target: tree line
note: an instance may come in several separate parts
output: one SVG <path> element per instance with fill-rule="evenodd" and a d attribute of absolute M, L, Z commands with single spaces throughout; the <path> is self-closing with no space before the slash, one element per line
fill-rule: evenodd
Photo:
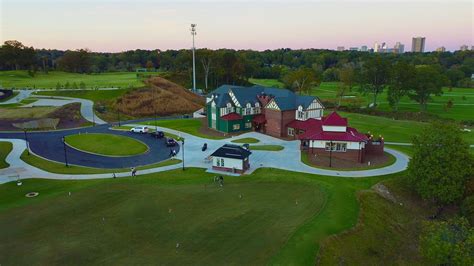
<path fill-rule="evenodd" d="M 379 54 L 366 52 L 311 49 L 300 50 L 282 49 L 261 51 L 222 49 L 217 50 L 199 49 L 196 52 L 196 67 L 198 88 L 209 91 L 223 84 L 248 85 L 250 78 L 278 79 L 284 83 L 287 88 L 302 93 L 308 93 L 311 88 L 318 85 L 323 81 L 342 81 L 337 93 L 341 100 L 348 91 L 356 87 L 363 92 L 373 96 L 372 105 L 377 106 L 377 97 L 386 89 L 389 96 L 388 100 L 395 111 L 401 98 L 406 95 L 418 102 L 422 108 L 426 108 L 426 103 L 430 96 L 441 93 L 440 86 L 450 86 L 469 87 L 474 86 L 470 76 L 474 71 L 474 51 L 417 53 L 391 54 Z M 38 71 L 60 70 L 77 73 L 95 73 L 121 71 L 134 71 L 138 68 L 145 68 L 151 71 L 162 71 L 170 73 L 170 77 L 184 86 L 191 87 L 192 73 L 192 55 L 190 50 L 133 50 L 116 53 L 99 53 L 84 49 L 66 51 L 38 49 L 28 47 L 17 41 L 6 41 L 0 48 L 0 70 L 28 70 L 31 76 Z"/>

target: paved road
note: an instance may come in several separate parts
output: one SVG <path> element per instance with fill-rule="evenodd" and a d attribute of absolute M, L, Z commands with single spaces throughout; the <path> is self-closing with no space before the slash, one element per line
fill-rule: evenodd
<path fill-rule="evenodd" d="M 383 175 L 404 171 L 408 165 L 409 157 L 401 152 L 386 148 L 387 151 L 396 157 L 396 162 L 389 166 L 377 169 L 357 171 L 341 171 L 313 168 L 302 163 L 298 141 L 285 141 L 255 132 L 250 132 L 234 138 L 252 137 L 259 139 L 261 145 L 271 144 L 284 146 L 283 151 L 254 151 L 250 158 L 251 166 L 248 174 L 262 167 L 270 167 L 299 172 L 322 175 L 348 177 L 352 178 Z M 14 151 L 6 158 L 11 167 L 0 171 L 0 183 L 11 181 L 18 175 L 22 178 L 78 179 L 104 178 L 111 177 L 111 174 L 93 175 L 64 175 L 50 174 L 28 165 L 18 159 L 25 146 L 25 142 L 17 138 L 22 138 L 21 133 L 11 134 L 0 133 L 0 141 L 11 141 L 14 145 Z M 150 154 L 136 156 L 129 159 L 117 158 L 100 158 L 78 152 L 68 148 L 68 154 L 72 154 L 71 159 L 77 164 L 84 164 L 92 166 L 101 166 L 126 167 L 151 163 L 156 158 L 165 159 L 169 153 L 169 149 L 163 148 L 162 143 L 144 135 L 131 135 L 150 145 L 152 149 Z M 210 163 L 205 160 L 213 151 L 225 143 L 229 143 L 233 139 L 217 140 L 204 139 L 189 134 L 170 129 L 157 127 L 161 130 L 185 137 L 185 166 L 205 168 L 212 172 Z M 45 157 L 63 162 L 64 158 L 62 151 L 63 146 L 60 140 L 63 134 L 74 134 L 83 131 L 79 130 L 71 130 L 56 132 L 31 134 L 33 152 L 40 154 Z M 139 174 L 145 174 L 181 168 L 181 164 L 158 168 L 141 170 Z M 99 126 L 87 132 L 103 132 L 126 135 L 131 133 L 123 132 L 109 131 L 106 126 Z M 208 150 L 202 153 L 201 148 L 204 143 L 208 143 Z M 123 173 L 116 176 L 127 176 L 129 173 Z M 181 158 L 182 154 L 177 157 Z"/>
<path fill-rule="evenodd" d="M 166 147 L 164 139 L 155 139 L 146 134 L 133 133 L 126 131 L 110 130 L 107 125 L 93 127 L 60 131 L 40 132 L 34 132 L 28 133 L 28 139 L 30 148 L 33 153 L 47 159 L 63 163 L 65 162 L 64 149 L 62 141 L 64 135 L 67 139 L 67 135 L 94 133 L 104 133 L 131 137 L 145 143 L 149 148 L 148 152 L 140 155 L 125 157 L 109 157 L 86 153 L 74 149 L 66 146 L 68 162 L 71 164 L 99 168 L 125 168 L 156 163 L 165 160 L 169 158 L 170 148 Z M 0 139 L 6 140 L 17 139 L 24 139 L 24 133 L 0 133 Z M 173 149 L 179 151 L 179 145 Z M 26 145 L 25 142 L 22 148 L 25 149 Z"/>
<path fill-rule="evenodd" d="M 12 98 L 6 101 L 2 102 L 0 102 L 0 105 L 11 104 L 19 103 L 20 102 L 24 99 L 28 98 L 34 91 L 26 90 L 18 90 L 19 94 Z"/>
<path fill-rule="evenodd" d="M 96 116 L 93 109 L 94 103 L 95 102 L 85 99 L 67 97 L 47 96 L 36 96 L 39 100 L 33 103 L 24 106 L 24 107 L 37 106 L 62 106 L 66 104 L 72 103 L 76 103 L 76 102 L 81 104 L 81 115 L 87 120 L 96 124 L 103 125 L 108 123 Z"/>

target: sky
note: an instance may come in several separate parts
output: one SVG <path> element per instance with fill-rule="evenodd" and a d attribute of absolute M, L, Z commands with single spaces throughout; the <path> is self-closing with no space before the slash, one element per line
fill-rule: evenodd
<path fill-rule="evenodd" d="M 213 49 L 224 48 L 261 50 L 284 48 L 298 49 L 303 48 L 335 49 L 339 46 L 349 47 L 372 46 L 376 43 L 386 42 L 390 48 L 399 41 L 405 44 L 405 50 L 411 50 L 411 38 L 415 36 L 426 36 L 426 50 L 434 50 L 442 45 L 449 50 L 457 50 L 462 45 L 474 45 L 474 0 L 412 0 L 385 1 L 366 0 L 298 1 L 266 0 L 262 1 L 234 0 L 224 1 L 136 0 L 0 0 L 0 42 L 16 39 L 28 46 L 51 49 L 74 49 L 87 48 L 93 51 L 110 52 L 139 49 L 188 49 L 193 45 L 189 29 L 191 23 L 197 23 L 196 47 Z"/>

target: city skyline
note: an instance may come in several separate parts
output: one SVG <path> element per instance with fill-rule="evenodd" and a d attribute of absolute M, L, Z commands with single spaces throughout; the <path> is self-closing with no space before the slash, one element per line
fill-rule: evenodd
<path fill-rule="evenodd" d="M 1 22 L 0 41 L 15 39 L 21 41 L 26 45 L 41 49 L 74 49 L 87 48 L 99 52 L 114 52 L 139 49 L 187 49 L 191 48 L 190 23 L 196 23 L 198 32 L 196 43 L 197 48 L 217 49 L 221 48 L 262 50 L 283 48 L 300 49 L 314 48 L 335 50 L 339 46 L 350 47 L 373 46 L 374 43 L 383 41 L 391 47 L 398 42 L 410 47 L 412 37 L 421 36 L 426 37 L 425 51 L 433 51 L 442 46 L 449 51 L 459 50 L 462 45 L 473 45 L 474 34 L 472 13 L 473 5 L 470 1 L 418 1 L 414 2 L 404 1 L 383 3 L 372 1 L 339 1 L 329 2 L 323 1 L 297 2 L 267 1 L 260 3 L 253 3 L 246 1 L 200 1 L 193 3 L 182 1 L 171 3 L 164 1 L 150 1 L 144 0 L 132 3 L 109 0 L 92 1 L 26 0 L 3 0 L 0 5 Z M 25 16 L 32 19 L 25 20 Z"/>

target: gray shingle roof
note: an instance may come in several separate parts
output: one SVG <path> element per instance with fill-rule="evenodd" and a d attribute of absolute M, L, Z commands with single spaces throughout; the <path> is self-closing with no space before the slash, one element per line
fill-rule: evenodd
<path fill-rule="evenodd" d="M 251 152 L 238 145 L 230 144 L 226 144 L 221 147 L 211 154 L 211 156 L 222 157 L 226 158 L 239 159 L 243 159 L 249 157 L 251 154 Z"/>
<path fill-rule="evenodd" d="M 277 88 L 265 87 L 257 85 L 251 87 L 247 87 L 230 85 L 223 85 L 207 95 L 210 96 L 216 93 L 218 96 L 216 102 L 217 107 L 224 107 L 231 100 L 228 94 L 231 89 L 240 104 L 244 106 L 248 103 L 254 104 L 258 102 L 257 96 L 260 94 L 273 95 L 277 104 L 281 110 L 289 110 L 296 109 L 300 104 L 306 109 L 316 97 L 312 96 L 305 96 L 297 95 L 293 92 L 289 90 Z"/>

